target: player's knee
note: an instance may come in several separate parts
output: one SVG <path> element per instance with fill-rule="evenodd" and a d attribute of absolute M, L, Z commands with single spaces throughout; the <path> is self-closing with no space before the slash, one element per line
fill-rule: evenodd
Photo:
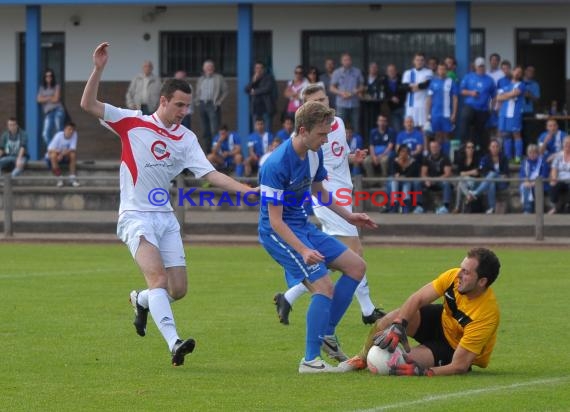
<path fill-rule="evenodd" d="M 171 290 L 169 290 L 169 295 L 173 298 L 171 299 L 178 300 L 184 298 L 187 293 L 187 288 L 185 287 L 177 287 L 179 288 L 174 288 Z"/>

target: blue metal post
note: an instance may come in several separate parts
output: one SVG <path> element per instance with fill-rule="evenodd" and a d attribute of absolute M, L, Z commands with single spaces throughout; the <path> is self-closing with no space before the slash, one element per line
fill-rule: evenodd
<path fill-rule="evenodd" d="M 36 160 L 40 159 L 40 143 L 41 139 L 40 134 L 41 126 L 40 128 L 39 106 L 36 100 L 37 93 L 39 85 L 39 76 L 41 45 L 41 7 L 36 5 L 26 6 L 25 64 L 25 129 L 29 137 L 28 148 L 29 154 L 31 159 Z"/>
<path fill-rule="evenodd" d="M 244 90 L 250 80 L 251 72 L 253 25 L 253 13 L 251 4 L 238 4 L 238 21 L 237 44 L 237 118 L 238 133 L 241 139 L 243 152 L 247 154 L 247 138 L 250 133 L 250 99 Z"/>
<path fill-rule="evenodd" d="M 468 71 L 470 62 L 470 42 L 471 20 L 470 11 L 471 13 L 471 3 L 467 1 L 457 1 L 456 4 L 455 27 L 456 36 L 456 44 L 455 53 L 457 61 L 457 75 L 459 79 L 462 79 Z"/>

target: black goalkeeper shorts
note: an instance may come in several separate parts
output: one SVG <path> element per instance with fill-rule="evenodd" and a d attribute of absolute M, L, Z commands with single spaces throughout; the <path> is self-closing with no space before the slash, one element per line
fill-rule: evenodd
<path fill-rule="evenodd" d="M 447 341 L 443 332 L 441 320 L 443 309 L 443 305 L 439 304 L 431 304 L 420 308 L 420 324 L 414 336 L 412 336 L 416 341 L 430 349 L 434 357 L 434 366 L 443 366 L 451 363 L 454 351 Z"/>

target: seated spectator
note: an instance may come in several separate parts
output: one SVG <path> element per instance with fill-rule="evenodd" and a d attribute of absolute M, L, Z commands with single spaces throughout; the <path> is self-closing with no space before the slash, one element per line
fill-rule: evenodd
<path fill-rule="evenodd" d="M 364 150 L 364 140 L 362 136 L 354 133 L 352 126 L 349 124 L 345 124 L 346 140 L 348 145 L 350 149 L 350 155 L 348 159 L 351 166 L 351 175 L 358 175 L 362 174 L 362 168 L 366 157 L 358 156 L 354 155 L 357 150 Z"/>
<path fill-rule="evenodd" d="M 551 118 L 547 120 L 546 126 L 546 130 L 540 135 L 538 140 L 539 154 L 544 157 L 548 164 L 551 165 L 555 155 L 562 150 L 563 140 L 566 135 L 564 131 L 559 130 L 558 122 L 554 119 Z"/>
<path fill-rule="evenodd" d="M 468 202 L 475 200 L 481 195 L 486 193 L 488 202 L 486 214 L 494 214 L 496 205 L 496 194 L 497 190 L 504 190 L 508 188 L 509 182 L 502 182 L 487 180 L 502 177 L 509 177 L 509 166 L 508 159 L 500 152 L 500 145 L 497 140 L 492 139 L 489 145 L 489 152 L 482 157 L 479 167 L 480 174 L 487 179 L 480 183 L 475 189 L 468 192 Z"/>
<path fill-rule="evenodd" d="M 473 178 L 479 177 L 479 159 L 475 150 L 475 145 L 473 141 L 468 140 L 462 150 L 460 150 L 455 158 L 455 168 L 460 180 L 457 185 L 456 192 L 456 201 L 453 213 L 457 213 L 462 209 L 463 203 L 463 197 L 468 197 L 468 192 L 474 188 L 476 183 Z"/>
<path fill-rule="evenodd" d="M 290 138 L 294 130 L 294 117 L 289 116 L 285 116 L 282 125 L 283 127 L 276 133 L 276 137 L 280 137 L 281 141 L 285 141 Z"/>
<path fill-rule="evenodd" d="M 280 137 L 276 136 L 269 147 L 267 152 L 263 154 L 259 160 L 259 169 L 267 159 L 272 153 L 283 141 Z"/>
<path fill-rule="evenodd" d="M 236 132 L 229 132 L 227 125 L 222 125 L 219 129 L 218 133 L 214 136 L 212 143 L 212 148 L 210 153 L 207 157 L 210 162 L 218 169 L 231 169 L 235 166 L 236 176 L 240 177 L 244 174 L 243 158 L 241 150 L 240 139 Z"/>
<path fill-rule="evenodd" d="M 384 177 L 388 176 L 389 169 L 389 165 L 395 151 L 395 133 L 392 129 L 388 127 L 388 119 L 386 115 L 380 114 L 377 119 L 377 127 L 370 131 L 369 143 L 369 156 L 364 160 L 364 165 L 367 177 L 373 177 L 380 170 L 381 175 Z"/>
<path fill-rule="evenodd" d="M 7 120 L 7 130 L 3 132 L 0 138 L 0 175 L 3 169 L 8 169 L 12 170 L 12 177 L 15 177 L 22 173 L 24 169 L 28 159 L 26 151 L 27 145 L 27 133 L 18 126 L 17 119 L 12 117 Z"/>
<path fill-rule="evenodd" d="M 265 122 L 261 117 L 255 120 L 254 131 L 248 138 L 248 155 L 244 162 L 245 176 L 250 177 L 255 169 L 256 171 L 259 165 L 259 160 L 262 155 L 267 152 L 269 147 L 272 143 L 273 137 L 271 133 L 265 131 Z"/>
<path fill-rule="evenodd" d="M 449 207 L 451 200 L 451 196 L 452 192 L 451 187 L 451 182 L 447 181 L 431 181 L 429 177 L 438 178 L 446 178 L 451 177 L 452 173 L 451 163 L 448 157 L 442 153 L 441 146 L 438 140 L 433 139 L 429 144 L 429 154 L 423 158 L 421 170 L 421 176 L 423 179 L 423 186 L 425 190 L 439 191 L 443 191 L 443 203 L 440 207 L 436 209 L 436 214 L 445 214 L 449 213 Z"/>
<path fill-rule="evenodd" d="M 423 137 L 422 132 L 415 128 L 414 127 L 414 122 L 412 117 L 406 117 L 404 120 L 404 130 L 398 133 L 396 140 L 396 151 L 402 145 L 404 144 L 408 146 L 410 150 L 410 155 L 417 159 L 417 160 L 421 160 L 422 155 L 424 146 L 423 141 L 424 141 Z"/>
<path fill-rule="evenodd" d="M 415 158 L 410 155 L 410 148 L 406 145 L 400 145 L 397 151 L 397 156 L 393 159 L 392 166 L 392 175 L 394 178 L 403 177 L 412 178 L 414 177 L 419 178 L 420 174 L 420 164 Z M 413 205 L 412 197 L 410 192 L 412 191 L 421 193 L 421 181 L 402 181 L 392 180 L 390 186 L 390 193 L 402 195 L 404 206 L 401 207 L 401 213 L 409 213 L 413 206 L 415 206 L 414 213 L 423 213 L 423 207 Z M 398 201 L 391 203 L 391 212 L 397 212 L 400 205 Z M 421 194 L 419 197 L 421 202 Z"/>
<path fill-rule="evenodd" d="M 566 136 L 563 141 L 563 149 L 554 157 L 550 174 L 550 199 L 552 207 L 548 213 L 553 214 L 561 211 L 558 204 L 561 196 L 564 193 L 568 194 L 570 187 L 570 136 Z"/>
<path fill-rule="evenodd" d="M 69 178 L 70 184 L 74 187 L 80 186 L 79 182 L 76 179 L 76 151 L 78 136 L 76 129 L 76 124 L 69 122 L 64 125 L 64 130 L 55 134 L 48 147 L 48 151 L 46 156 L 52 172 L 55 176 L 59 177 L 57 183 L 57 187 L 63 187 L 64 183 L 61 170 L 60 165 L 64 164 L 68 164 L 70 173 Z"/>
<path fill-rule="evenodd" d="M 523 181 L 520 186 L 521 201 L 523 205 L 523 213 L 528 214 L 533 213 L 535 209 L 535 196 L 534 191 L 536 180 L 539 176 L 545 178 L 545 184 L 547 184 L 548 172 L 546 161 L 539 154 L 538 146 L 534 144 L 530 144 L 527 148 L 527 156 L 523 161 L 520 168 L 519 175 Z"/>

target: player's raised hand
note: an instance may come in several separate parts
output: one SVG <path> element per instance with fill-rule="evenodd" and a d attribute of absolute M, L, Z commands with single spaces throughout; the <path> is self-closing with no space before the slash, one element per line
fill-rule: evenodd
<path fill-rule="evenodd" d="M 101 69 L 103 69 L 107 63 L 108 59 L 108 54 L 107 49 L 109 46 L 109 42 L 105 42 L 98 45 L 93 54 L 93 62 L 96 68 Z"/>
<path fill-rule="evenodd" d="M 365 213 L 351 213 L 351 214 L 348 219 L 349 223 L 350 223 L 356 226 L 366 228 L 373 229 L 378 227 L 378 225 Z"/>
<path fill-rule="evenodd" d="M 382 349 L 386 349 L 390 352 L 394 352 L 400 342 L 403 346 L 405 351 L 409 353 L 411 349 L 409 345 L 406 332 L 407 322 L 406 320 L 395 320 L 389 328 L 388 328 L 374 339 L 373 343 L 378 346 Z"/>
<path fill-rule="evenodd" d="M 311 265 L 319 263 L 324 262 L 324 256 L 319 252 L 316 250 L 307 248 L 306 247 L 301 254 L 303 258 L 303 260 L 307 265 Z"/>

